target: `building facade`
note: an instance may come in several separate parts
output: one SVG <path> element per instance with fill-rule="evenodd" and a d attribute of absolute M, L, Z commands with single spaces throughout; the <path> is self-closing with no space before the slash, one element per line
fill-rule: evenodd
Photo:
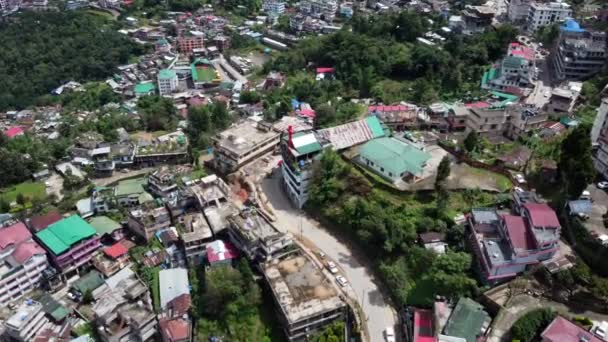
<path fill-rule="evenodd" d="M 178 84 L 178 77 L 174 70 L 164 69 L 159 72 L 157 77 L 159 94 L 162 96 L 167 96 L 176 91 Z"/>
<path fill-rule="evenodd" d="M 560 26 L 560 33 L 556 47 L 551 58 L 553 63 L 556 80 L 583 80 L 592 76 L 601 70 L 606 64 L 607 56 L 607 47 L 606 32 L 592 31 L 581 28 L 579 24 L 573 20 L 568 20 L 564 25 Z"/>
<path fill-rule="evenodd" d="M 168 211 L 164 206 L 160 207 L 142 206 L 142 207 L 129 212 L 128 219 L 128 227 L 132 232 L 146 241 L 150 241 L 158 231 L 165 229 L 171 226 L 171 217 Z"/>
<path fill-rule="evenodd" d="M 608 99 L 604 98 L 598 110 L 598 114 L 596 116 L 591 133 L 592 144 L 595 148 L 593 160 L 596 171 L 604 177 L 608 179 L 608 103 Z"/>
<path fill-rule="evenodd" d="M 533 84 L 536 66 L 535 65 L 535 53 L 533 49 L 518 43 L 511 43 L 508 48 L 507 55 L 503 59 L 498 66 L 492 67 L 489 71 L 484 74 L 482 81 L 482 88 L 512 93 L 522 94 L 525 91 L 521 88 L 532 88 Z"/>
<path fill-rule="evenodd" d="M 178 48 L 181 53 L 187 54 L 191 54 L 194 49 L 203 49 L 205 44 L 204 43 L 204 36 L 201 34 L 191 34 L 187 35 L 183 35 L 177 38 L 178 44 Z"/>
<path fill-rule="evenodd" d="M 37 334 L 49 321 L 46 317 L 41 303 L 28 299 L 17 308 L 16 313 L 9 318 L 4 324 L 6 331 L 6 335 L 8 335 L 12 341 L 28 342 L 34 340 L 34 338 Z"/>
<path fill-rule="evenodd" d="M 535 32 L 542 27 L 562 22 L 569 18 L 571 18 L 573 13 L 570 5 L 560 0 L 546 3 L 536 2 L 531 3 L 529 9 L 527 23 L 527 28 L 529 32 Z"/>
<path fill-rule="evenodd" d="M 338 10 L 338 1 L 334 0 L 305 0 L 300 3 L 300 10 L 304 13 L 313 17 L 317 18 L 322 19 L 329 22 L 333 21 Z"/>
<path fill-rule="evenodd" d="M 262 4 L 262 10 L 266 13 L 273 16 L 278 16 L 282 15 L 285 11 L 285 4 L 284 0 L 264 0 Z"/>

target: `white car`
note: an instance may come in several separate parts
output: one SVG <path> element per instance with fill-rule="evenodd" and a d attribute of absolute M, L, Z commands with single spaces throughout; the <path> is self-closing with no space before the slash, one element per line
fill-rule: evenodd
<path fill-rule="evenodd" d="M 385 336 L 386 342 L 395 342 L 395 335 L 394 328 L 389 326 L 389 327 L 386 328 L 384 332 Z"/>
<path fill-rule="evenodd" d="M 329 261 L 327 265 L 327 267 L 332 274 L 334 274 L 338 273 L 338 270 L 336 265 L 333 261 Z"/>
<path fill-rule="evenodd" d="M 345 287 L 348 283 L 348 282 L 343 276 L 339 275 L 337 277 L 336 275 L 336 280 L 340 286 Z"/>
<path fill-rule="evenodd" d="M 597 184 L 597 187 L 600 189 L 608 189 L 608 181 L 602 181 Z"/>
<path fill-rule="evenodd" d="M 525 184 L 526 182 L 526 181 L 523 175 L 521 174 L 516 174 L 515 177 L 515 181 L 516 179 L 517 183 L 521 184 Z"/>
<path fill-rule="evenodd" d="M 551 93 L 548 91 L 546 91 L 543 96 L 546 98 L 550 97 Z"/>

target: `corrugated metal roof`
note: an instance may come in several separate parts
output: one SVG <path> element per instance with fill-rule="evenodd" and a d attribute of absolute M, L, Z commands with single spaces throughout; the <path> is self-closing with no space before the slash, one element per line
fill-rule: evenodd
<path fill-rule="evenodd" d="M 95 235 L 96 233 L 95 229 L 92 227 L 78 215 L 72 215 L 53 224 L 36 234 L 39 240 L 52 251 L 55 255 L 59 255 L 69 249 L 74 244 L 82 240 Z"/>
<path fill-rule="evenodd" d="M 420 174 L 425 164 L 431 158 L 431 155 L 397 139 L 382 137 L 368 142 L 361 147 L 360 152 L 362 157 L 373 162 L 386 170 L 386 172 L 391 172 L 395 177 L 405 172 L 415 175 Z"/>

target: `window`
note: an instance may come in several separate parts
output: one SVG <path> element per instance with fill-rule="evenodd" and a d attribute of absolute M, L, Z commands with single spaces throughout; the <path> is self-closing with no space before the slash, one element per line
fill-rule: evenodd
<path fill-rule="evenodd" d="M 389 172 L 389 177 L 393 177 L 393 176 L 392 172 Z"/>
<path fill-rule="evenodd" d="M 381 172 L 384 172 L 385 171 L 383 167 L 381 167 Z"/>

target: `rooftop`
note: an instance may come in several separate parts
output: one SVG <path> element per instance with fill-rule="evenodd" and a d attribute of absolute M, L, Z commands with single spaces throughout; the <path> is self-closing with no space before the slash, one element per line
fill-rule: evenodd
<path fill-rule="evenodd" d="M 452 313 L 444 330 L 445 334 L 450 336 L 459 337 L 466 339 L 466 342 L 477 342 L 477 336 L 483 333 L 489 326 L 491 319 L 488 314 L 484 309 L 482 305 L 469 298 L 462 297 L 458 302 Z"/>
<path fill-rule="evenodd" d="M 116 230 L 123 228 L 119 223 L 113 220 L 106 216 L 97 216 L 89 219 L 89 223 L 95 230 L 100 237 L 106 234 L 112 234 Z"/>
<path fill-rule="evenodd" d="M 525 251 L 533 250 L 537 248 L 535 241 L 530 229 L 528 229 L 526 222 L 524 218 L 520 216 L 507 215 L 503 215 L 504 224 L 509 236 L 511 243 L 515 249 L 515 253 L 527 252 Z"/>
<path fill-rule="evenodd" d="M 207 257 L 209 263 L 213 263 L 238 258 L 239 254 L 236 248 L 229 242 L 225 242 L 222 240 L 216 240 L 206 245 Z"/>
<path fill-rule="evenodd" d="M 134 92 L 137 94 L 147 94 L 151 92 L 154 92 L 156 88 L 154 83 L 148 82 L 146 83 L 141 83 L 137 84 L 134 88 Z"/>
<path fill-rule="evenodd" d="M 176 75 L 175 71 L 168 69 L 163 69 L 159 71 L 158 78 L 161 79 L 172 79 L 176 77 Z"/>
<path fill-rule="evenodd" d="M 82 294 L 84 294 L 89 291 L 93 291 L 105 283 L 101 273 L 95 270 L 93 270 L 81 277 L 72 284 L 71 287 L 78 291 Z"/>
<path fill-rule="evenodd" d="M 146 183 L 146 178 L 137 178 L 135 179 L 129 179 L 118 182 L 115 188 L 115 196 L 119 197 L 124 196 L 137 195 L 141 194 L 145 192 L 144 186 Z"/>
<path fill-rule="evenodd" d="M 240 156 L 246 153 L 260 145 L 264 144 L 273 139 L 278 139 L 279 133 L 271 129 L 265 129 L 257 123 L 247 120 L 238 123 L 217 135 L 214 139 L 220 148 L 228 150 L 238 156 Z"/>
<path fill-rule="evenodd" d="M 361 156 L 377 164 L 393 174 L 393 175 L 398 176 L 405 172 L 415 175 L 421 174 L 424 167 L 431 156 L 427 153 L 418 149 L 411 145 L 393 138 L 381 137 L 367 142 L 361 147 L 360 152 Z"/>
<path fill-rule="evenodd" d="M 602 340 L 594 336 L 594 335 L 561 316 L 557 316 L 541 334 L 543 341 L 548 342 L 601 342 Z"/>
<path fill-rule="evenodd" d="M 172 269 L 167 269 L 159 271 L 159 282 L 160 294 L 161 308 L 165 308 L 168 303 L 177 297 L 183 294 L 190 294 L 190 286 L 188 278 L 188 271 L 183 268 L 174 268 Z"/>
<path fill-rule="evenodd" d="M 56 255 L 58 255 L 70 249 L 75 244 L 96 234 L 96 230 L 92 227 L 78 215 L 72 215 L 53 224 L 36 234 L 37 238 L 49 249 Z"/>
<path fill-rule="evenodd" d="M 260 240 L 264 241 L 274 239 L 285 235 L 281 232 L 263 216 L 254 209 L 242 211 L 239 215 L 238 214 L 228 219 L 241 231 L 241 233 L 251 241 Z"/>
<path fill-rule="evenodd" d="M 38 302 L 28 299 L 21 304 L 17 309 L 16 313 L 10 317 L 8 319 L 5 324 L 9 327 L 16 330 L 21 330 L 25 325 L 30 323 L 30 320 L 34 318 L 42 309 L 42 304 Z"/>
<path fill-rule="evenodd" d="M 325 276 L 307 257 L 300 255 L 293 255 L 279 262 L 275 261 L 269 263 L 264 266 L 264 273 L 281 308 L 287 319 L 290 324 L 306 319 L 308 317 L 340 308 L 345 306 L 335 288 Z"/>
<path fill-rule="evenodd" d="M 535 227 L 556 228 L 560 228 L 561 226 L 557 217 L 554 210 L 550 208 L 547 204 L 543 203 L 527 203 L 523 205 L 529 214 L 531 220 L 531 224 Z"/>
<path fill-rule="evenodd" d="M 489 223 L 493 223 L 498 222 L 499 218 L 495 210 L 494 209 L 486 208 L 475 208 L 470 211 L 475 222 L 479 224 Z"/>
<path fill-rule="evenodd" d="M 62 219 L 64 217 L 56 211 L 51 211 L 46 214 L 35 216 L 30 219 L 30 227 L 35 233 L 46 228 L 50 225 Z"/>
<path fill-rule="evenodd" d="M 371 116 L 364 119 L 320 130 L 316 132 L 320 137 L 330 142 L 336 150 L 340 150 L 366 142 L 372 139 L 385 136 L 384 129 L 379 119 L 375 116 Z"/>

